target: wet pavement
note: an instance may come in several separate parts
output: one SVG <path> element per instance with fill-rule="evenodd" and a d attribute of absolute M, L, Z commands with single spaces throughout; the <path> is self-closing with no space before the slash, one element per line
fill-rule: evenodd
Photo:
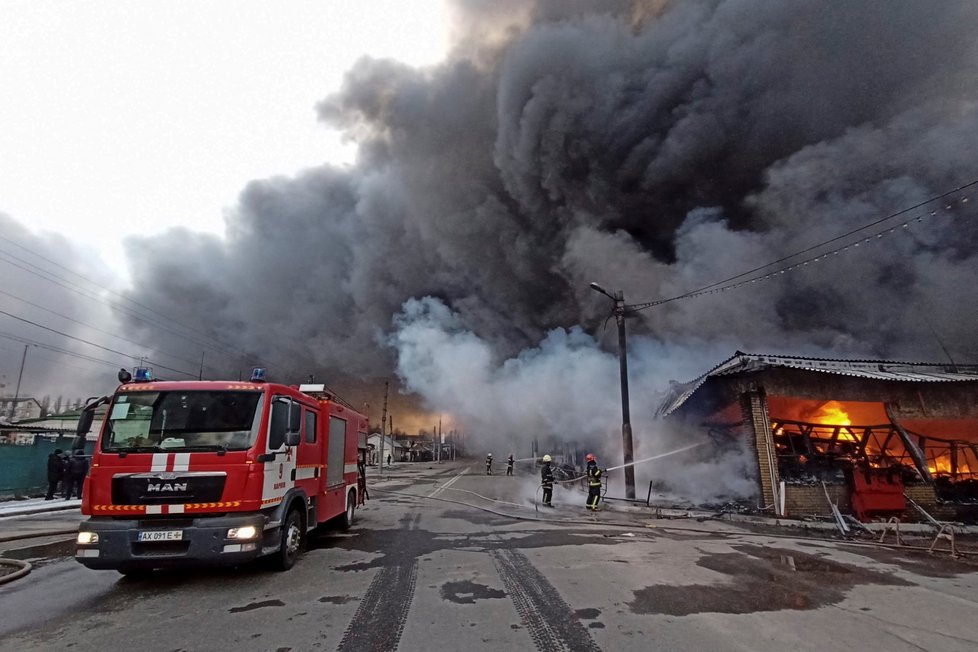
<path fill-rule="evenodd" d="M 483 476 L 476 464 L 431 465 L 404 465 L 373 480 L 371 498 L 351 530 L 317 532 L 294 570 L 279 574 L 256 565 L 237 569 L 161 573 L 139 580 L 87 569 L 51 550 L 34 574 L 0 589 L 0 650 L 48 649 L 97 650 L 117 648 L 155 650 L 530 650 L 848 650 L 859 648 L 898 650 L 975 650 L 978 643 L 971 621 L 977 605 L 978 564 L 940 556 L 753 532 L 732 523 L 654 520 L 646 510 L 612 508 L 596 514 L 582 512 L 583 492 L 559 489 L 544 522 L 536 520 L 534 476 Z M 480 511 L 459 503 L 468 502 L 497 512 Z"/>

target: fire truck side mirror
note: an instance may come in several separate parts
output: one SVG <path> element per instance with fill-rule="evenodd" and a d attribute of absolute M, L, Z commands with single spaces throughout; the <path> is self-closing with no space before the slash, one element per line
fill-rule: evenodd
<path fill-rule="evenodd" d="M 301 436 L 299 431 L 290 431 L 285 434 L 284 442 L 287 447 L 294 447 L 299 445 Z"/>
<path fill-rule="evenodd" d="M 94 418 L 94 410 L 83 410 L 80 414 L 78 424 L 76 430 L 76 440 L 80 438 L 80 439 L 84 440 L 92 425 Z"/>

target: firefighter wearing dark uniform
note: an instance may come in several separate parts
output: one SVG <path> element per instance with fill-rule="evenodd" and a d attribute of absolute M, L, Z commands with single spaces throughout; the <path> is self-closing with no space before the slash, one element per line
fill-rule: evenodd
<path fill-rule="evenodd" d="M 552 501 L 552 497 L 554 482 L 554 475 L 551 463 L 552 459 L 549 454 L 543 456 L 543 465 L 541 470 L 541 474 L 543 493 L 543 505 L 553 508 Z"/>
<path fill-rule="evenodd" d="M 486 461 L 486 475 L 492 475 L 492 455 L 490 452 L 487 456 Z"/>
<path fill-rule="evenodd" d="M 513 454 L 509 454 L 507 462 L 506 476 L 513 476 L 514 466 L 514 462 L 515 462 Z"/>
<path fill-rule="evenodd" d="M 586 473 L 588 488 L 588 495 L 586 507 L 592 511 L 597 510 L 600 497 L 602 481 L 601 483 L 602 470 L 597 465 L 594 454 L 589 454 L 585 457 L 587 462 Z"/>

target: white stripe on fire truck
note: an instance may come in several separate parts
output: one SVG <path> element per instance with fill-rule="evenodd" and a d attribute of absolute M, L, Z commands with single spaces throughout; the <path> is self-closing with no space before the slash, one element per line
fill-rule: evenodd
<path fill-rule="evenodd" d="M 168 513 L 173 514 L 180 514 L 184 513 L 185 509 L 183 504 L 178 504 L 174 505 L 168 505 Z"/>
<path fill-rule="evenodd" d="M 173 471 L 179 472 L 180 471 L 188 471 L 189 469 L 190 453 L 175 453 L 174 458 Z"/>
<path fill-rule="evenodd" d="M 296 479 L 298 480 L 311 479 L 316 477 L 317 465 L 312 467 L 298 467 L 296 470 Z"/>
<path fill-rule="evenodd" d="M 149 515 L 156 514 L 163 514 L 163 505 L 147 505 L 145 513 Z"/>
<path fill-rule="evenodd" d="M 167 471 L 168 458 L 170 456 L 166 453 L 153 453 L 152 460 L 151 472 Z"/>

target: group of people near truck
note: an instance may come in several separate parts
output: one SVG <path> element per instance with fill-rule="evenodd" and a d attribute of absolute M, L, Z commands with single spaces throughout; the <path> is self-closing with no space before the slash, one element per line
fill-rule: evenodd
<path fill-rule="evenodd" d="M 595 456 L 590 453 L 585 457 L 586 463 L 585 476 L 588 488 L 588 495 L 585 506 L 589 510 L 596 511 L 601 497 L 601 493 L 603 470 L 598 467 Z M 552 463 L 552 458 L 549 454 L 545 454 L 542 459 L 541 476 L 541 485 L 543 492 L 542 505 L 553 508 L 552 497 L 555 478 Z M 486 458 L 486 475 L 492 475 L 493 456 L 490 452 Z M 514 457 L 511 453 L 507 459 L 507 476 L 513 476 Z"/>
<path fill-rule="evenodd" d="M 48 490 L 44 500 L 53 500 L 59 491 L 63 499 L 81 498 L 83 482 L 89 468 L 89 461 L 82 450 L 75 450 L 69 455 L 61 449 L 56 449 L 48 456 L 47 465 Z"/>

